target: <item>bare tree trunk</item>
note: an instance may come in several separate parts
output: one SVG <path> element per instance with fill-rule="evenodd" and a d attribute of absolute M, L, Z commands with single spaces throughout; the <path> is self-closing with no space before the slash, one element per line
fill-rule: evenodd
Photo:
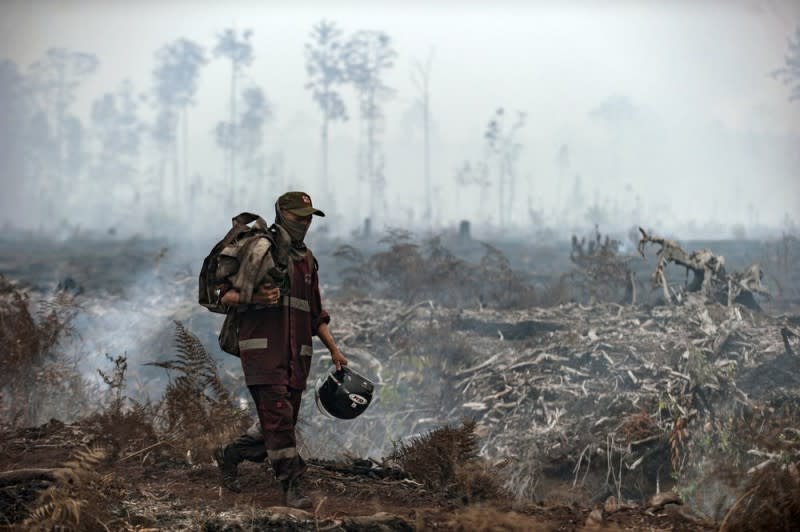
<path fill-rule="evenodd" d="M 363 206 L 363 200 L 364 192 L 363 190 L 365 178 L 364 135 L 365 121 L 364 112 L 359 112 L 358 135 L 357 172 L 357 204 L 356 208 L 360 219 L 368 215 L 368 211 L 365 213 Z M 359 220 L 358 224 L 360 228 L 361 220 Z"/>
<path fill-rule="evenodd" d="M 375 200 L 376 177 L 375 175 L 374 154 L 375 148 L 374 144 L 375 128 L 374 90 L 371 90 L 368 97 L 367 126 L 367 178 L 369 189 L 369 207 L 370 219 L 374 222 L 376 221 Z"/>
<path fill-rule="evenodd" d="M 64 135 L 65 95 L 64 97 L 65 87 L 65 82 L 64 65 L 60 64 L 58 71 L 58 91 L 56 115 L 57 172 L 58 173 L 56 195 L 57 201 L 59 201 L 66 190 L 65 163 L 64 151 L 65 151 Z"/>
<path fill-rule="evenodd" d="M 426 196 L 424 218 L 427 222 L 430 230 L 433 226 L 433 207 L 432 209 L 433 198 L 432 181 L 430 171 L 430 100 L 429 85 L 432 55 L 432 51 L 430 51 L 426 63 L 415 62 L 415 70 L 412 74 L 412 79 L 418 90 L 423 109 L 424 156 L 423 161 L 424 166 L 423 170 L 424 174 L 425 192 Z"/>
<path fill-rule="evenodd" d="M 323 115 L 323 121 L 321 129 L 321 138 L 322 160 L 321 177 L 322 181 L 320 190 L 325 194 L 327 202 L 332 206 L 332 201 L 329 181 L 328 168 L 329 163 L 328 156 L 328 131 L 330 119 L 330 84 L 326 82 L 323 87 L 324 94 L 326 95 L 324 102 Z"/>
<path fill-rule="evenodd" d="M 163 206 L 164 192 L 165 179 L 166 167 L 166 155 L 165 151 L 162 151 L 159 162 L 158 174 L 159 180 L 158 195 L 158 199 L 159 211 L 161 211 Z"/>
<path fill-rule="evenodd" d="M 505 170 L 502 158 L 501 158 L 498 165 L 498 179 L 499 183 L 498 192 L 499 207 L 498 214 L 498 224 L 501 229 L 505 225 L 504 218 L 504 210 L 505 178 Z"/>
<path fill-rule="evenodd" d="M 433 208 L 432 210 L 432 187 L 430 171 L 430 147 L 429 124 L 429 97 L 427 79 L 425 81 L 424 106 L 424 121 L 423 125 L 424 129 L 424 171 L 426 186 L 426 217 L 430 230 L 433 226 L 432 219 Z"/>
<path fill-rule="evenodd" d="M 507 199 L 506 212 L 508 213 L 505 221 L 510 222 L 511 215 L 514 211 L 514 203 L 516 188 L 516 175 L 512 164 L 507 158 L 506 163 L 507 170 L 509 177 L 509 193 Z"/>
<path fill-rule="evenodd" d="M 184 107 L 183 112 L 183 162 L 183 166 L 182 170 L 183 178 L 183 190 L 188 191 L 191 187 L 188 169 L 188 157 L 189 149 L 188 151 L 189 139 L 188 114 L 188 108 Z M 184 192 L 183 197 L 186 198 L 187 194 Z"/>
<path fill-rule="evenodd" d="M 229 107 L 230 113 L 229 120 L 230 134 L 228 150 L 228 162 L 229 195 L 231 207 L 233 207 L 235 195 L 236 182 L 235 173 L 235 157 L 236 135 L 236 80 L 237 66 L 235 60 L 231 59 L 231 64 L 232 67 L 230 85 L 230 100 Z"/>
<path fill-rule="evenodd" d="M 326 197 L 326 201 L 331 202 L 330 194 L 328 170 L 328 133 L 329 119 L 326 111 L 323 121 L 321 132 L 322 156 L 322 185 L 321 189 Z"/>
<path fill-rule="evenodd" d="M 172 162 L 173 177 L 172 182 L 173 198 L 176 205 L 178 203 L 180 196 L 180 147 L 178 142 L 179 138 L 180 118 L 180 114 L 176 114 L 173 129 Z"/>

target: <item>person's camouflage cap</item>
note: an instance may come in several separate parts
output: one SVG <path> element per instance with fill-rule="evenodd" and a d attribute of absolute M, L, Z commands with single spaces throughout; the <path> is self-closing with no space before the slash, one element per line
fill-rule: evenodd
<path fill-rule="evenodd" d="M 310 196 L 304 192 L 292 191 L 281 195 L 278 200 L 278 207 L 282 210 L 290 211 L 294 214 L 301 216 L 316 215 L 325 217 L 325 213 L 313 207 Z"/>

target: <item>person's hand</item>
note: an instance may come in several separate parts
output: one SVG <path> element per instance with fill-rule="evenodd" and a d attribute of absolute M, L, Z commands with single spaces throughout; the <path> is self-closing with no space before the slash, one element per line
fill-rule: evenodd
<path fill-rule="evenodd" d="M 341 367 L 348 364 L 348 361 L 338 348 L 330 352 L 332 361 L 336 367 L 337 371 L 341 370 Z"/>
<path fill-rule="evenodd" d="M 261 304 L 272 305 L 278 304 L 280 300 L 280 289 L 272 284 L 270 283 L 266 283 L 259 286 L 259 288 L 253 298 L 253 302 Z"/>
<path fill-rule="evenodd" d="M 230 289 L 224 294 L 220 300 L 220 304 L 231 306 L 238 305 L 239 301 L 239 294 L 238 290 Z"/>

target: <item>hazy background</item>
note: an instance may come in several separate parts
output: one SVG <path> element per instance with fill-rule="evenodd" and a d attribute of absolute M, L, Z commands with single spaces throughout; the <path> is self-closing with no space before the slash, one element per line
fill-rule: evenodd
<path fill-rule="evenodd" d="M 337 86 L 350 120 L 330 122 L 329 195 L 321 181 L 320 109 L 308 89 L 304 46 L 314 25 L 324 18 L 341 28 L 343 42 L 360 29 L 385 32 L 396 55 L 379 78 L 394 94 L 378 98 L 383 117 L 377 124 L 375 158 L 381 162 L 386 194 L 373 210 L 375 226 L 394 225 L 437 229 L 466 217 L 484 228 L 501 224 L 497 163 L 488 153 L 485 131 L 497 108 L 505 109 L 507 131 L 520 110 L 526 121 L 513 137 L 513 200 L 506 185 L 504 226 L 521 230 L 545 226 L 563 233 L 595 223 L 622 230 L 638 224 L 685 236 L 726 237 L 778 232 L 798 222 L 800 196 L 800 101 L 790 102 L 791 89 L 770 74 L 784 65 L 787 42 L 800 23 L 800 2 L 754 1 L 744 2 L 501 2 L 442 2 L 433 7 L 420 3 L 358 2 L 235 2 L 223 7 L 213 2 L 3 2 L 0 6 L 0 60 L 5 59 L 0 96 L 1 179 L 0 225 L 37 229 L 114 229 L 118 234 L 174 232 L 169 223 L 191 223 L 195 235 L 215 241 L 231 216 L 245 209 L 271 216 L 273 198 L 286 189 L 303 188 L 332 216 L 320 224 L 339 235 L 350 234 L 370 212 L 368 179 L 363 177 L 364 138 L 357 96 L 351 82 Z M 254 170 L 237 169 L 242 191 L 228 201 L 226 156 L 214 133 L 218 123 L 229 119 L 231 62 L 212 53 L 224 29 L 251 30 L 252 60 L 236 77 L 238 110 L 245 109 L 240 90 L 259 87 L 268 102 L 253 150 L 261 164 Z M 201 46 L 207 62 L 199 68 L 193 104 L 185 107 L 186 130 L 180 121 L 173 153 L 179 153 L 179 170 L 159 173 L 158 110 L 154 87 L 155 51 L 181 37 Z M 61 109 L 75 119 L 58 135 L 57 89 L 38 89 L 29 81 L 34 65 L 53 47 L 96 55 L 95 71 L 75 79 L 74 100 Z M 109 93 L 120 107 L 119 87 L 129 79 L 139 137 L 122 178 L 92 110 Z M 420 95 L 411 78 L 416 64 L 430 59 L 430 173 L 434 211 L 431 221 L 425 218 L 424 139 Z M 469 162 L 468 180 L 484 176 L 486 186 L 458 184 L 456 175 Z M 487 162 L 489 174 L 473 171 Z"/>

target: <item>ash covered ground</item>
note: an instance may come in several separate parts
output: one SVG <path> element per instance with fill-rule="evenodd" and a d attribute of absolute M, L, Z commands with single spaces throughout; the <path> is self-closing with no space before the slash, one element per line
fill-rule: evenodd
<path fill-rule="evenodd" d="M 453 233 L 425 239 L 396 230 L 374 238 L 313 242 L 334 334 L 352 365 L 377 383 L 376 401 L 364 415 L 351 422 L 329 420 L 316 411 L 310 386 L 300 417 L 303 454 L 310 459 L 309 488 L 317 503 L 312 513 L 280 508 L 279 488 L 261 465 L 242 466 L 243 493 L 228 493 L 222 488 L 210 452 L 246 428 L 253 419 L 237 360 L 219 351 L 216 338 L 222 319 L 196 304 L 197 273 L 210 244 L 77 236 L 62 242 L 8 233 L 0 242 L 1 303 L 3 344 L 0 461 L 0 523 L 13 529 L 62 525 L 72 529 L 343 530 L 555 530 L 606 529 L 667 530 L 791 528 L 800 506 L 800 244 L 792 235 L 770 241 L 661 242 L 648 231 L 617 240 L 595 232 L 547 244 L 537 240 L 486 243 Z M 330 367 L 327 352 L 320 343 L 309 384 Z M 762 269 L 747 277 L 753 263 Z"/>

